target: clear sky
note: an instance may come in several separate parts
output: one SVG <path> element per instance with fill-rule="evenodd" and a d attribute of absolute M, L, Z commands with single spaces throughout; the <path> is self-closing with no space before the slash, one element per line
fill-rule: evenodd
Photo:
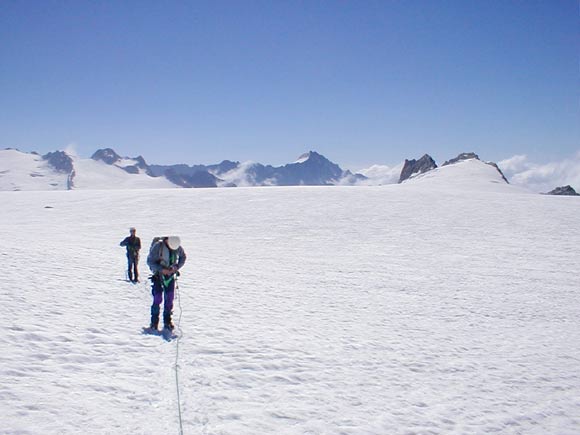
<path fill-rule="evenodd" d="M 11 147 L 43 153 L 73 145 L 80 156 L 89 157 L 97 148 L 111 147 L 124 156 L 142 155 L 151 163 L 215 163 L 224 159 L 257 161 L 276 165 L 294 161 L 303 151 L 316 150 L 346 168 L 359 168 L 374 164 L 394 164 L 429 153 L 439 162 L 465 151 L 474 151 L 487 160 L 501 160 L 520 153 L 539 160 L 561 159 L 580 151 L 579 5 L 577 0 L 369 1 L 240 1 L 5 1 L 0 2 L 0 148 Z"/>

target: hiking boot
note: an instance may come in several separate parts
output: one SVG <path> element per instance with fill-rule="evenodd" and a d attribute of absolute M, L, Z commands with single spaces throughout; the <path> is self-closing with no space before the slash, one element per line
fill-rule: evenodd
<path fill-rule="evenodd" d="M 174 325 L 171 318 L 171 313 L 165 312 L 164 311 L 163 319 L 164 323 L 164 327 L 168 329 L 172 330 L 174 329 Z"/>
<path fill-rule="evenodd" d="M 152 330 L 156 330 L 158 329 L 159 319 L 159 315 L 152 314 L 151 319 L 150 327 Z"/>

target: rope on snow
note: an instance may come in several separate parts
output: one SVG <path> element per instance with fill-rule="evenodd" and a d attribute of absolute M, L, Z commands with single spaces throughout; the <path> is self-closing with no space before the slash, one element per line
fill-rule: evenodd
<path fill-rule="evenodd" d="M 179 333 L 176 339 L 176 354 L 174 367 L 175 375 L 175 381 L 177 398 L 177 402 L 179 423 L 179 431 L 180 435 L 183 435 L 183 424 L 182 417 L 180 393 L 179 376 L 179 346 L 180 340 L 183 334 L 180 324 L 183 311 L 179 291 L 179 286 L 176 279 L 175 289 L 179 307 L 179 315 L 177 324 L 177 328 Z"/>

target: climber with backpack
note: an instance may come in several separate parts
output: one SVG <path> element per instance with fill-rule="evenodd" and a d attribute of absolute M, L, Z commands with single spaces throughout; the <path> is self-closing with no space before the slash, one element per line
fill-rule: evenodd
<path fill-rule="evenodd" d="M 163 320 L 165 329 L 173 330 L 172 316 L 173 304 L 176 280 L 179 275 L 179 271 L 186 261 L 186 255 L 181 245 L 180 237 L 175 236 L 157 237 L 153 239 L 147 260 L 147 264 L 153 274 L 151 278 L 152 284 L 152 289 L 153 303 L 151 307 L 151 320 L 150 327 L 153 331 L 158 329 L 160 310 L 160 305 L 164 300 Z"/>

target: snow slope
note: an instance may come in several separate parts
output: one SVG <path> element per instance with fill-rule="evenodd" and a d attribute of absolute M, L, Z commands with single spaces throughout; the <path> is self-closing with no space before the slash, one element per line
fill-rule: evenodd
<path fill-rule="evenodd" d="M 2 434 L 179 434 L 179 417 L 174 369 L 177 356 L 183 434 L 532 434 L 576 434 L 580 432 L 580 327 L 580 268 L 578 219 L 580 203 L 577 198 L 524 194 L 506 185 L 490 183 L 495 189 L 471 190 L 441 181 L 435 190 L 419 181 L 380 187 L 319 187 L 40 192 L 0 192 L 0 231 L 3 278 L 0 282 L 5 327 L 0 337 L 0 398 Z M 130 225 L 136 226 L 145 246 L 154 235 L 180 234 L 188 256 L 180 281 L 176 318 L 181 339 L 171 342 L 139 333 L 149 319 L 150 294 L 146 280 L 135 286 L 124 281 L 124 250 L 118 246 Z M 142 259 L 140 272 L 145 279 L 147 269 Z"/>
<path fill-rule="evenodd" d="M 448 165 L 436 168 L 424 173 L 418 174 L 409 179 L 404 181 L 403 184 L 418 184 L 430 188 L 442 189 L 447 191 L 454 189 L 459 189 L 465 191 L 472 191 L 477 190 L 514 192 L 523 191 L 523 187 L 517 188 L 509 186 L 502 177 L 500 173 L 496 168 L 489 164 L 477 159 L 469 159 Z"/>
<path fill-rule="evenodd" d="M 74 184 L 75 189 L 101 189 L 105 190 L 116 189 L 146 189 L 169 188 L 175 188 L 178 187 L 164 177 L 152 177 L 142 172 L 135 174 L 128 173 L 114 165 L 108 165 L 101 161 L 97 161 L 90 159 L 75 159 L 74 162 L 75 171 Z"/>
<path fill-rule="evenodd" d="M 25 153 L 12 149 L 5 150 L 0 150 L 0 191 L 39 190 L 67 190 L 67 174 L 55 172 L 40 155 Z"/>
<path fill-rule="evenodd" d="M 141 170 L 135 174 L 131 174 L 122 169 L 123 166 L 130 166 L 136 164 L 137 160 L 125 159 L 121 160 L 118 165 L 108 165 L 103 162 L 90 159 L 83 159 L 76 156 L 71 156 L 74 168 L 73 189 L 91 189 L 96 190 L 174 188 L 178 187 L 164 177 L 151 177 Z M 53 168 L 37 154 L 25 153 L 15 150 L 0 150 L 0 191 L 31 190 L 68 190 L 68 174 L 59 172 Z"/>

